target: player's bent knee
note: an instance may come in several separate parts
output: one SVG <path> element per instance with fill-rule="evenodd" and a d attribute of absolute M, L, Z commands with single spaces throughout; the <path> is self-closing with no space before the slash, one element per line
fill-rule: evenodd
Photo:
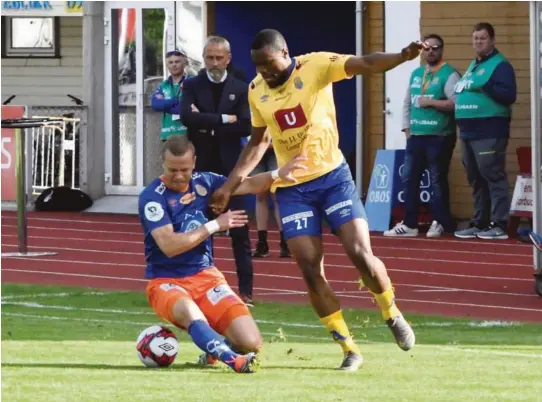
<path fill-rule="evenodd" d="M 187 329 L 193 321 L 200 320 L 207 321 L 206 317 L 197 305 L 190 299 L 183 298 L 176 301 L 172 308 L 172 315 L 175 321 L 175 323 L 183 328 Z"/>
<path fill-rule="evenodd" d="M 237 332 L 235 339 L 230 339 L 231 342 L 236 345 L 239 350 L 243 353 L 253 352 L 257 353 L 261 351 L 263 345 L 263 341 L 261 336 L 259 330 L 255 329 L 256 330 L 249 330 L 240 334 Z"/>
<path fill-rule="evenodd" d="M 244 349 L 245 353 L 252 352 L 253 352 L 257 353 L 261 351 L 263 342 L 262 338 L 259 332 L 255 333 L 245 334 L 245 338 L 242 343 L 242 348 Z"/>
<path fill-rule="evenodd" d="M 253 352 L 258 352 L 262 349 L 263 341 L 260 332 L 254 320 L 247 310 L 247 314 L 237 315 L 232 319 L 234 312 L 230 313 L 230 318 L 228 327 L 224 332 L 225 336 L 240 350 L 244 353 Z M 235 308 L 234 310 L 241 311 Z"/>

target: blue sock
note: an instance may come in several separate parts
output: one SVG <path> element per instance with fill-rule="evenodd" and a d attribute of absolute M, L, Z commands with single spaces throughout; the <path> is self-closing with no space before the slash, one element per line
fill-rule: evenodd
<path fill-rule="evenodd" d="M 239 355 L 232 351 L 226 342 L 225 338 L 220 335 L 210 327 L 208 323 L 202 320 L 197 320 L 192 322 L 188 329 L 188 332 L 196 345 L 203 351 L 220 360 L 232 368 L 234 368 L 235 358 Z"/>
<path fill-rule="evenodd" d="M 239 350 L 226 338 L 224 341 L 225 343 L 234 353 L 239 354 L 244 354 Z"/>

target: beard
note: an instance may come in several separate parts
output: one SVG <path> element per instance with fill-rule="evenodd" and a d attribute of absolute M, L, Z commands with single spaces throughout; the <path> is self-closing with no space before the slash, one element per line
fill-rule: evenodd
<path fill-rule="evenodd" d="M 285 71 L 281 73 L 275 78 L 274 79 L 272 83 L 269 83 L 268 81 L 268 85 L 272 88 L 278 87 L 282 85 L 287 81 L 289 77 L 288 70 L 285 70 Z"/>
<path fill-rule="evenodd" d="M 216 83 L 219 83 L 222 79 L 225 73 L 225 70 L 217 69 L 212 69 L 208 70 L 209 75 L 211 76 Z"/>

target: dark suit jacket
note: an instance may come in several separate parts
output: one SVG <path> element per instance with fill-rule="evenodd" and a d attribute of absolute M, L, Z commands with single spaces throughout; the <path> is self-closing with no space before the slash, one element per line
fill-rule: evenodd
<path fill-rule="evenodd" d="M 248 84 L 238 79 L 232 74 L 228 74 L 224 84 L 222 96 L 217 109 L 214 103 L 211 86 L 205 70 L 201 70 L 197 76 L 187 79 L 184 84 L 181 105 L 181 120 L 187 128 L 188 138 L 195 144 L 197 157 L 196 162 L 196 170 L 213 172 L 227 175 L 233 170 L 242 150 L 241 138 L 249 136 L 251 131 L 250 112 L 248 101 Z M 222 119 L 223 114 L 237 116 L 237 122 L 232 124 L 223 124 Z M 192 112 L 191 104 L 196 106 L 199 112 Z"/>

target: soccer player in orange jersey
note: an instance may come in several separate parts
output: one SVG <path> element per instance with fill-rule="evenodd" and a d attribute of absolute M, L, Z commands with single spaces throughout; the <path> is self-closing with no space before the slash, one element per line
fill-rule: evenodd
<path fill-rule="evenodd" d="M 418 56 L 424 45 L 415 41 L 396 54 L 376 53 L 361 57 L 324 52 L 317 52 L 291 58 L 284 37 L 276 30 L 266 29 L 257 34 L 252 44 L 251 55 L 259 74 L 251 83 L 249 89 L 249 100 L 252 116 L 252 135 L 237 164 L 224 185 L 213 194 L 210 204 L 216 211 L 222 211 L 237 187 L 259 162 L 270 141 L 265 129 L 272 138 L 279 166 L 283 166 L 296 157 L 306 157 L 305 169 L 296 171 L 290 179 L 277 179 L 270 190 L 275 192 L 287 244 L 301 270 L 307 286 L 310 300 L 322 323 L 342 348 L 344 356 L 340 369 L 350 371 L 357 370 L 363 362 L 359 347 L 355 343 L 343 318 L 339 301 L 325 278 L 323 263 L 322 218 L 326 221 L 339 238 L 348 256 L 358 270 L 364 284 L 371 291 L 382 311 L 382 315 L 401 349 L 410 350 L 415 342 L 414 332 L 395 304 L 394 291 L 383 262 L 373 254 L 365 211 L 358 195 L 348 166 L 338 146 L 339 138 L 332 88 L 332 83 L 358 75 L 384 72 Z"/>
<path fill-rule="evenodd" d="M 145 277 L 149 280 L 146 289 L 148 301 L 158 316 L 187 331 L 193 341 L 205 354 L 200 357 L 200 364 L 215 364 L 220 360 L 239 373 L 253 373 L 258 367 L 257 353 L 261 346 L 261 335 L 245 303 L 231 289 L 223 275 L 215 266 L 212 249 L 212 235 L 217 232 L 243 226 L 249 221 L 244 211 L 229 211 L 214 219 L 207 214 L 210 195 L 227 180 L 224 176 L 203 172 L 193 172 L 196 160 L 194 145 L 183 136 L 173 134 L 165 142 L 162 149 L 163 175 L 150 183 L 139 195 L 139 215 L 144 234 L 146 265 Z M 304 167 L 293 161 L 283 168 L 255 175 L 245 180 L 236 190 L 237 195 L 267 191 L 277 177 L 289 177 L 291 170 Z"/>

